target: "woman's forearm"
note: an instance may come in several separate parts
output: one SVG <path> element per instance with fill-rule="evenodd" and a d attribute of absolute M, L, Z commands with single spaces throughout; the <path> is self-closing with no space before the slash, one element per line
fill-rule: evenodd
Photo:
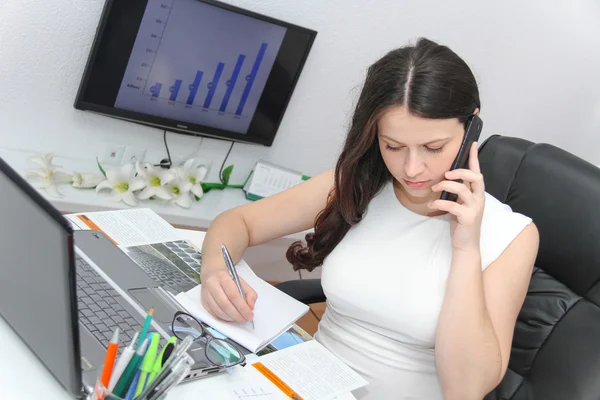
<path fill-rule="evenodd" d="M 201 276 L 205 273 L 221 268 L 226 270 L 226 267 L 221 249 L 222 242 L 226 245 L 234 263 L 239 261 L 249 245 L 249 237 L 247 228 L 242 217 L 234 212 L 228 211 L 217 216 L 212 222 L 209 227 L 203 242 L 202 251 L 202 259 Z"/>
<path fill-rule="evenodd" d="M 485 302 L 480 250 L 474 249 L 469 251 L 457 251 L 453 253 L 451 269 L 448 279 L 445 297 L 438 323 L 436 338 L 436 363 L 446 400 L 455 399 L 465 400 L 480 399 L 495 387 L 500 377 L 502 363 L 499 345 Z"/>

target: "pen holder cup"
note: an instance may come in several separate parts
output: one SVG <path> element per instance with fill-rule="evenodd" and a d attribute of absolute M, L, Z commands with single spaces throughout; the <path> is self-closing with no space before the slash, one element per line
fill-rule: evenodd
<path fill-rule="evenodd" d="M 117 396 L 110 392 L 103 384 L 99 378 L 96 382 L 93 392 L 88 395 L 86 400 L 124 400 L 126 398 Z"/>
<path fill-rule="evenodd" d="M 97 379 L 93 392 L 87 396 L 86 400 L 126 400 L 125 397 L 120 397 L 114 394 L 107 389 L 103 384 L 100 379 Z M 158 398 L 161 400 L 165 400 L 168 396 L 168 394 L 164 394 Z"/>

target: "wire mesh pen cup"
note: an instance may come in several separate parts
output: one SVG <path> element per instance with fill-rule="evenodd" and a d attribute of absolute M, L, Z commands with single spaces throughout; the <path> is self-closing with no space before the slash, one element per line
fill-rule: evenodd
<path fill-rule="evenodd" d="M 110 391 L 107 387 L 105 387 L 100 378 L 98 378 L 94 387 L 94 390 L 87 396 L 86 400 L 125 400 L 125 398 L 117 396 Z"/>

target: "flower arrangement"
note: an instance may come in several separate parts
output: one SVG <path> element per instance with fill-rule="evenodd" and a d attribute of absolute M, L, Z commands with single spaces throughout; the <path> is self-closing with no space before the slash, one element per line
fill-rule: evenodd
<path fill-rule="evenodd" d="M 178 205 L 184 208 L 190 208 L 194 201 L 200 200 L 205 193 L 213 189 L 236 188 L 243 188 L 243 185 L 230 185 L 229 181 L 234 165 L 230 165 L 222 171 L 219 183 L 204 182 L 207 171 L 206 165 L 195 165 L 195 159 L 189 159 L 181 166 L 172 166 L 167 169 L 147 163 L 124 164 L 120 167 L 112 169 L 106 169 L 96 160 L 100 174 L 74 172 L 70 174 L 60 171 L 61 166 L 54 164 L 53 160 L 55 153 L 47 154 L 30 158 L 39 167 L 26 174 L 26 178 L 32 186 L 45 191 L 50 197 L 62 197 L 56 186 L 60 184 L 69 184 L 76 189 L 94 189 L 98 193 L 110 191 L 107 197 L 110 201 L 122 202 L 130 206 L 137 206 L 139 201 L 150 200 L 160 200 Z"/>

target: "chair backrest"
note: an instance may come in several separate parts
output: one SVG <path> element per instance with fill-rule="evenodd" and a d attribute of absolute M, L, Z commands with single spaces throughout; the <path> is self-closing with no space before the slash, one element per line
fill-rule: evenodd
<path fill-rule="evenodd" d="M 559 400 L 600 399 L 600 169 L 570 153 L 548 144 L 537 144 L 521 139 L 496 135 L 491 137 L 480 146 L 479 157 L 487 191 L 499 200 L 509 205 L 514 210 L 532 218 L 540 233 L 540 247 L 529 290 L 516 324 L 508 372 L 500 385 L 484 399 L 537 400 Z"/>

